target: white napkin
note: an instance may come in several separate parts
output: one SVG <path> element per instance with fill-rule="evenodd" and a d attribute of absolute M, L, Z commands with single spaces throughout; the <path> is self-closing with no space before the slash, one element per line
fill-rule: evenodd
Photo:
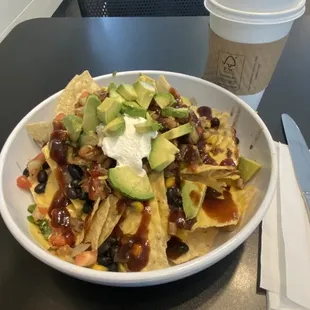
<path fill-rule="evenodd" d="M 278 187 L 272 203 L 263 221 L 262 230 L 261 273 L 260 286 L 267 291 L 267 299 L 268 309 L 279 310 L 310 310 L 310 224 L 307 213 L 296 179 L 288 147 L 277 142 L 279 171 L 279 178 Z"/>

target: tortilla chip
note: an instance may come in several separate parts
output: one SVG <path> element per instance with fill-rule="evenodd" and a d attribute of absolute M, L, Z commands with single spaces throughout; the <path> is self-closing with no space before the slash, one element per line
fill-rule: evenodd
<path fill-rule="evenodd" d="M 187 232 L 181 233 L 182 237 L 180 236 L 183 242 L 187 244 L 189 248 L 188 252 L 180 256 L 179 258 L 171 260 L 174 264 L 180 264 L 188 261 L 200 256 L 207 254 L 210 250 L 215 238 L 218 233 L 218 228 L 210 228 L 206 229 L 200 228 L 194 231 L 185 233 Z"/>
<path fill-rule="evenodd" d="M 187 180 L 201 183 L 206 185 L 214 189 L 220 193 L 223 193 L 223 188 L 227 186 L 225 180 L 235 178 L 240 178 L 237 171 L 235 167 L 229 166 L 220 166 L 206 165 L 202 165 L 193 170 L 191 168 L 187 168 L 182 171 L 182 177 Z"/>
<path fill-rule="evenodd" d="M 25 126 L 28 133 L 34 140 L 40 144 L 43 144 L 49 141 L 50 135 L 51 134 L 53 130 L 53 126 L 51 122 L 43 122 L 45 121 L 41 122 L 33 123 L 28 124 Z"/>
<path fill-rule="evenodd" d="M 119 221 L 123 213 L 123 209 L 122 211 L 118 210 L 117 204 L 119 200 L 118 198 L 113 195 L 110 195 L 110 206 L 106 220 L 102 228 L 100 236 L 98 242 L 98 247 L 108 238 Z"/>
<path fill-rule="evenodd" d="M 162 228 L 163 232 L 163 240 L 165 247 L 168 240 L 169 240 L 168 229 L 168 222 L 169 214 L 170 212 L 166 194 L 166 188 L 165 184 L 164 173 L 162 172 L 158 173 L 156 172 L 152 172 L 149 176 L 149 177 L 154 194 L 158 204 L 161 221 Z"/>
<path fill-rule="evenodd" d="M 161 269 L 165 268 L 169 266 L 166 254 L 166 236 L 162 227 L 158 204 L 156 199 L 149 200 L 149 206 L 151 214 L 150 222 L 148 228 L 148 238 L 150 246 L 150 250 L 149 259 L 147 265 L 140 271 L 147 271 Z M 124 234 L 129 234 L 134 235 L 139 227 L 142 217 L 142 213 L 133 208 L 127 208 L 126 213 L 124 220 L 120 223 L 120 227 Z M 167 229 L 166 232 L 167 235 Z"/>
<path fill-rule="evenodd" d="M 151 220 L 149 226 L 148 239 L 150 243 L 150 251 L 149 260 L 147 266 L 141 271 L 148 271 L 167 268 L 169 265 L 166 254 L 166 242 L 164 242 L 165 238 L 165 234 L 162 228 L 161 220 L 159 211 L 159 207 L 155 198 L 150 201 L 151 215 Z"/>
<path fill-rule="evenodd" d="M 88 92 L 92 93 L 101 89 L 95 82 L 88 71 L 84 71 L 81 75 L 76 75 L 69 83 L 63 91 L 61 95 L 58 103 L 56 107 L 56 115 L 60 113 L 64 113 L 66 115 L 70 114 L 74 114 L 75 106 L 79 98 L 84 91 L 88 91 Z"/>
<path fill-rule="evenodd" d="M 45 159 L 52 171 L 54 171 L 58 166 L 56 162 L 52 159 L 51 159 L 50 155 L 50 151 L 48 145 L 45 145 L 42 149 L 42 151 L 44 155 Z"/>
<path fill-rule="evenodd" d="M 89 230 L 92 222 L 92 220 L 95 214 L 99 207 L 100 203 L 100 198 L 98 198 L 95 203 L 94 203 L 92 212 L 86 217 L 84 227 L 85 227 L 86 235 L 88 231 L 88 228 Z"/>
<path fill-rule="evenodd" d="M 132 207 L 127 207 L 123 219 L 119 225 L 119 226 L 124 234 L 128 234 L 133 235 L 136 233 L 137 229 L 138 228 L 142 218 L 142 214 L 134 208 Z"/>
<path fill-rule="evenodd" d="M 112 195 L 109 195 L 105 201 L 104 201 L 100 204 L 98 209 L 94 216 L 89 229 L 85 237 L 84 243 L 91 243 L 92 249 L 92 250 L 96 250 L 98 247 L 98 243 L 101 232 L 104 225 L 107 219 L 108 213 L 110 209 L 112 201 L 113 202 L 115 202 Z"/>
<path fill-rule="evenodd" d="M 240 214 L 243 215 L 254 197 L 257 191 L 257 190 L 254 186 L 248 185 L 243 190 L 239 190 L 235 188 L 231 188 L 230 192 L 234 201 L 238 207 Z"/>
<path fill-rule="evenodd" d="M 232 225 L 236 225 L 239 221 L 242 215 L 243 214 L 256 193 L 256 189 L 252 186 L 248 186 L 242 190 L 238 190 L 233 188 L 230 191 L 231 197 L 237 208 L 238 212 L 235 216 L 232 215 L 229 221 L 221 221 L 216 218 L 212 218 L 205 212 L 203 208 L 200 209 L 197 216 L 197 221 L 191 230 L 195 230 L 198 228 L 221 227 Z"/>

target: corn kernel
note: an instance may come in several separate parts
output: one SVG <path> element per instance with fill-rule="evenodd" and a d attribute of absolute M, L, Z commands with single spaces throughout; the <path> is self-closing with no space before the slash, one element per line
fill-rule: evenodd
<path fill-rule="evenodd" d="M 103 266 L 98 264 L 94 264 L 92 267 L 92 269 L 102 271 L 108 271 L 108 269 L 107 268 Z"/>
<path fill-rule="evenodd" d="M 175 177 L 171 177 L 167 178 L 165 182 L 166 188 L 170 188 L 174 186 L 175 186 Z"/>
<path fill-rule="evenodd" d="M 142 212 L 144 208 L 143 204 L 142 203 L 138 201 L 135 201 L 131 203 L 131 206 L 136 209 L 137 212 Z"/>
<path fill-rule="evenodd" d="M 124 264 L 120 263 L 118 265 L 119 269 L 118 267 L 119 271 L 120 272 L 127 272 L 127 270 Z"/>

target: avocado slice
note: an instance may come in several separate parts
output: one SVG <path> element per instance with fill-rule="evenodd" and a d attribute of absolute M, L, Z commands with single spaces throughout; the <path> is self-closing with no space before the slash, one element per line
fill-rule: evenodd
<path fill-rule="evenodd" d="M 123 105 L 119 102 L 114 100 L 113 98 L 107 97 L 97 108 L 97 115 L 100 121 L 104 123 L 105 124 L 107 124 L 115 118 L 116 118 L 119 113 L 120 113 L 122 106 Z"/>
<path fill-rule="evenodd" d="M 205 194 L 207 186 L 206 185 L 199 182 L 195 182 L 186 180 L 182 180 L 181 187 L 181 193 L 183 204 L 183 209 L 185 213 L 186 217 L 186 219 L 191 219 L 196 217 L 201 207 Z"/>
<path fill-rule="evenodd" d="M 252 179 L 259 170 L 260 170 L 261 166 L 260 164 L 255 161 L 249 159 L 241 156 L 239 159 L 238 168 L 239 171 L 242 179 L 243 179 L 244 182 L 247 182 Z"/>
<path fill-rule="evenodd" d="M 138 79 L 133 85 L 135 90 L 137 94 L 137 101 L 141 107 L 145 108 L 146 109 L 148 108 L 155 94 L 156 90 L 155 86 L 152 84 L 142 81 Z"/>
<path fill-rule="evenodd" d="M 125 101 L 125 98 L 123 97 L 118 93 L 117 94 L 116 88 L 117 90 L 117 86 L 114 82 L 110 83 L 108 87 L 109 97 L 113 99 L 115 101 L 122 103 Z"/>
<path fill-rule="evenodd" d="M 117 92 L 118 93 L 127 100 L 129 101 L 136 100 L 137 98 L 137 94 L 133 86 L 134 85 L 128 84 L 120 84 L 117 88 L 116 90 Z"/>
<path fill-rule="evenodd" d="M 135 117 L 141 117 L 145 118 L 146 116 L 146 109 L 143 108 L 135 102 L 133 101 L 125 101 L 122 106 L 121 112 L 130 116 Z"/>
<path fill-rule="evenodd" d="M 141 73 L 138 79 L 140 81 L 148 83 L 154 85 L 154 86 L 156 90 L 156 83 L 154 79 L 146 75 L 142 74 Z"/>
<path fill-rule="evenodd" d="M 141 123 L 134 125 L 138 133 L 142 133 L 154 131 L 157 131 L 163 128 L 161 124 L 154 120 L 152 118 L 147 112 L 146 114 L 146 122 L 142 123 Z"/>
<path fill-rule="evenodd" d="M 171 86 L 163 75 L 160 75 L 158 79 L 156 81 L 156 85 L 158 92 L 167 92 L 169 93 Z"/>
<path fill-rule="evenodd" d="M 73 142 L 77 142 L 79 138 L 80 134 L 82 130 L 83 119 L 75 115 L 66 115 L 63 120 L 63 123 L 69 135 L 70 140 Z"/>
<path fill-rule="evenodd" d="M 105 136 L 119 136 L 123 134 L 125 130 L 126 124 L 125 126 L 125 121 L 123 116 L 119 116 L 110 122 L 104 127 L 102 131 Z"/>
<path fill-rule="evenodd" d="M 83 128 L 84 132 L 95 131 L 99 123 L 99 121 L 97 117 L 97 107 L 102 103 L 96 95 L 89 95 L 86 101 L 83 118 Z"/>
<path fill-rule="evenodd" d="M 95 146 L 97 145 L 99 140 L 97 134 L 95 132 L 91 131 L 89 132 L 83 132 L 80 136 L 79 140 L 79 144 L 81 147 L 87 145 Z"/>
<path fill-rule="evenodd" d="M 162 134 L 161 136 L 164 137 L 169 140 L 175 139 L 184 135 L 189 134 L 192 132 L 192 125 L 189 123 L 187 123 L 172 129 Z"/>
<path fill-rule="evenodd" d="M 116 90 L 117 89 L 117 85 L 113 82 L 111 82 L 108 86 L 108 92 L 110 92 L 112 90 Z"/>
<path fill-rule="evenodd" d="M 117 189 L 124 195 L 132 199 L 141 200 L 148 200 L 154 197 L 154 194 L 152 190 L 150 182 L 147 175 L 141 177 L 136 174 L 130 167 L 126 166 L 121 166 L 109 169 L 108 173 L 108 177 L 109 181 L 113 188 Z"/>
<path fill-rule="evenodd" d="M 155 95 L 154 98 L 155 101 L 159 106 L 162 109 L 171 104 L 175 101 L 173 96 L 169 93 L 167 92 L 163 92 Z"/>
<path fill-rule="evenodd" d="M 162 171 L 165 168 L 175 160 L 175 154 L 179 152 L 179 150 L 176 146 L 161 135 L 152 141 L 152 145 L 150 154 L 149 155 L 148 160 L 152 169 L 158 172 Z"/>
<path fill-rule="evenodd" d="M 189 110 L 186 108 L 181 108 L 165 107 L 166 108 L 162 109 L 161 114 L 164 116 L 169 116 L 179 118 L 187 118 L 189 115 Z"/>

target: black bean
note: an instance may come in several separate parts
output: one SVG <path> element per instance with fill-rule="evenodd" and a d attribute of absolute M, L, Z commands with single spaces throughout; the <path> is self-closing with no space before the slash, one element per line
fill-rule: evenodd
<path fill-rule="evenodd" d="M 74 179 L 81 180 L 83 176 L 83 171 L 78 165 L 70 164 L 68 166 L 68 171 L 72 178 Z"/>
<path fill-rule="evenodd" d="M 46 184 L 47 183 L 41 183 L 37 184 L 34 190 L 37 194 L 40 194 L 45 192 Z"/>
<path fill-rule="evenodd" d="M 235 142 L 237 145 L 241 142 L 240 141 L 238 137 L 235 137 Z"/>
<path fill-rule="evenodd" d="M 73 199 L 73 200 L 78 198 L 78 193 L 76 189 L 72 187 L 67 187 L 66 192 L 66 196 L 67 194 L 68 198 Z"/>
<path fill-rule="evenodd" d="M 28 168 L 25 168 L 23 172 L 23 175 L 27 177 L 29 177 L 29 172 Z"/>
<path fill-rule="evenodd" d="M 107 240 L 108 243 L 112 245 L 114 245 L 118 243 L 118 239 L 114 237 L 109 237 Z"/>
<path fill-rule="evenodd" d="M 197 111 L 200 117 L 206 117 L 207 119 L 211 119 L 212 117 L 212 109 L 210 107 L 206 106 L 202 106 L 198 108 Z"/>
<path fill-rule="evenodd" d="M 77 189 L 81 188 L 80 187 L 80 181 L 76 179 L 71 182 L 71 186 Z"/>
<path fill-rule="evenodd" d="M 118 251 L 118 247 L 116 246 L 112 246 L 112 248 L 111 246 L 109 250 L 110 254 L 110 257 L 114 260 L 115 257 Z"/>
<path fill-rule="evenodd" d="M 98 264 L 101 265 L 105 266 L 107 267 L 113 263 L 112 258 L 108 256 L 99 256 L 97 260 Z"/>
<path fill-rule="evenodd" d="M 211 121 L 211 128 L 218 128 L 220 125 L 220 120 L 217 118 L 212 118 Z"/>
<path fill-rule="evenodd" d="M 113 263 L 108 266 L 108 270 L 112 272 L 118 272 L 118 264 L 117 263 Z"/>
<path fill-rule="evenodd" d="M 87 200 L 84 204 L 83 207 L 83 211 L 84 213 L 88 213 L 92 211 L 93 207 L 91 202 Z"/>
<path fill-rule="evenodd" d="M 39 183 L 46 183 L 48 179 L 48 175 L 46 171 L 45 170 L 41 170 L 38 172 L 37 179 Z"/>
<path fill-rule="evenodd" d="M 82 200 L 88 200 L 89 196 L 88 198 L 88 193 L 86 192 L 81 191 L 79 195 L 79 199 Z"/>
<path fill-rule="evenodd" d="M 205 196 L 208 198 L 208 197 L 211 198 L 216 198 L 222 195 L 220 194 L 222 193 L 220 193 L 211 187 L 208 186 L 206 192 Z"/>
<path fill-rule="evenodd" d="M 182 207 L 182 201 L 181 194 L 179 189 L 175 187 L 171 187 L 173 188 L 169 188 L 167 192 L 168 204 L 172 206 L 174 206 L 180 208 Z"/>
<path fill-rule="evenodd" d="M 182 242 L 179 244 L 178 252 L 181 254 L 184 254 L 188 252 L 189 250 L 189 248 L 187 244 Z"/>
<path fill-rule="evenodd" d="M 106 240 L 98 249 L 98 255 L 101 256 L 107 252 L 109 250 L 110 246 L 109 242 Z"/>
<path fill-rule="evenodd" d="M 42 166 L 42 169 L 47 170 L 45 169 L 49 169 L 49 166 L 47 162 L 45 161 Z"/>

